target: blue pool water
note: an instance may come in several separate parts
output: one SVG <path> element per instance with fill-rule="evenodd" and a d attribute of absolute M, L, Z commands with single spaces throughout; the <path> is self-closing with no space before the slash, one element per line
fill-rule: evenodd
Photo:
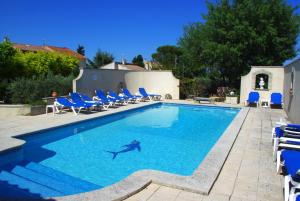
<path fill-rule="evenodd" d="M 182 105 L 179 104 L 157 104 L 140 109 L 129 111 L 59 128 L 28 136 L 23 138 L 27 142 L 25 146 L 25 159 L 26 163 L 22 167 L 26 167 L 29 162 L 50 170 L 60 172 L 64 174 L 87 182 L 101 188 L 115 183 L 123 179 L 136 171 L 144 169 L 150 169 L 163 171 L 180 175 L 191 175 L 205 157 L 210 150 L 239 111 L 239 109 L 229 108 Z M 113 158 L 113 152 L 122 151 Z"/>

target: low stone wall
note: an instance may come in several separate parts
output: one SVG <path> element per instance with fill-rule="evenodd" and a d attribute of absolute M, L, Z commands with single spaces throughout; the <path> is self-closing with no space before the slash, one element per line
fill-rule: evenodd
<path fill-rule="evenodd" d="M 23 115 L 28 115 L 32 116 L 35 115 L 44 114 L 45 112 L 45 106 L 39 106 L 21 105 L 16 105 L 4 104 L 0 104 L 0 117 L 17 116 Z"/>

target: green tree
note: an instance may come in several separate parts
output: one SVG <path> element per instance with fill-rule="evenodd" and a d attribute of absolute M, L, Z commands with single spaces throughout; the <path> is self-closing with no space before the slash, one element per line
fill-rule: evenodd
<path fill-rule="evenodd" d="M 152 54 L 152 59 L 160 65 L 156 65 L 155 68 L 157 68 L 161 70 L 173 70 L 178 67 L 182 53 L 182 49 L 176 46 L 166 45 L 165 46 L 161 46 L 157 48 L 156 53 Z"/>
<path fill-rule="evenodd" d="M 85 50 L 84 46 L 80 45 L 79 46 L 78 44 L 77 53 L 82 55 L 85 56 Z"/>
<path fill-rule="evenodd" d="M 6 89 L 10 81 L 16 77 L 21 76 L 23 73 L 23 66 L 18 64 L 15 59 L 15 55 L 17 54 L 17 50 L 14 49 L 9 41 L 10 40 L 4 40 L 4 42 L 0 43 L 0 100 L 4 100 L 6 103 L 8 100 L 8 94 Z"/>
<path fill-rule="evenodd" d="M 144 60 L 142 56 L 143 55 L 137 55 L 137 56 L 133 58 L 132 63 L 139 66 L 144 68 L 145 67 Z"/>
<path fill-rule="evenodd" d="M 6 79 L 10 79 L 23 74 L 23 69 L 21 68 L 19 68 L 19 66 L 15 59 L 16 53 L 17 55 L 17 50 L 13 48 L 11 43 L 7 40 L 6 40 L 2 43 L 0 43 L 0 78 L 1 80 Z"/>
<path fill-rule="evenodd" d="M 89 61 L 90 66 L 94 67 L 92 68 L 97 68 L 105 65 L 110 63 L 114 61 L 114 57 L 111 53 L 99 50 L 98 50 L 92 61 Z"/>
<path fill-rule="evenodd" d="M 240 83 L 240 76 L 248 72 L 251 65 L 281 65 L 287 59 L 294 57 L 296 53 L 295 47 L 297 37 L 299 33 L 299 16 L 293 12 L 296 10 L 284 0 L 221 0 L 214 3 L 208 3 L 208 13 L 204 16 L 205 22 L 192 24 L 185 27 L 184 34 L 179 41 L 179 45 L 182 49 L 186 64 L 194 72 L 200 69 L 199 73 L 205 73 L 214 78 L 218 77 L 223 84 L 232 87 L 238 88 Z"/>

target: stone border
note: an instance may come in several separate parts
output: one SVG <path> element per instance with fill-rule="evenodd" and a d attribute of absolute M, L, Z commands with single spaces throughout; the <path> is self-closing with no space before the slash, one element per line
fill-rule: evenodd
<path fill-rule="evenodd" d="M 116 200 L 123 200 L 142 190 L 152 182 L 192 192 L 204 194 L 208 194 L 218 176 L 239 132 L 248 113 L 249 108 L 242 108 L 207 155 L 204 160 L 200 163 L 198 167 L 191 176 L 182 176 L 155 170 L 141 170 L 136 172 L 119 182 L 110 186 L 101 189 L 83 193 L 61 197 L 56 197 L 53 199 L 63 201 L 70 200 L 74 201 L 89 200 L 97 200 L 101 201 Z M 131 108 L 102 115 L 104 116 L 130 110 L 133 110 L 144 106 Z M 70 124 L 72 124 L 88 120 L 89 119 L 78 121 Z M 24 133 L 18 135 L 32 134 L 34 133 Z M 90 118 L 88 119 L 100 118 L 99 117 Z M 157 104 L 157 103 L 148 104 L 148 105 Z M 221 106 L 213 106 L 217 108 Z M 195 105 L 193 104 L 185 104 L 188 105 Z M 60 126 L 67 125 L 68 124 L 64 124 Z M 174 104 L 180 104 L 179 102 Z M 43 130 L 50 129 L 48 128 Z"/>

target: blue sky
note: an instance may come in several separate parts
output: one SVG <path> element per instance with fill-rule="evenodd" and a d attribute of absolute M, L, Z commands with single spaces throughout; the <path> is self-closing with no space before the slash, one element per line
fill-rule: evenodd
<path fill-rule="evenodd" d="M 202 20 L 201 15 L 207 12 L 205 4 L 205 0 L 104 0 L 83 0 L 85 1 L 74 0 L 0 0 L 0 6 L 1 10 L 0 15 L 0 39 L 7 35 L 14 42 L 42 45 L 43 44 L 68 47 L 76 51 L 78 44 L 84 45 L 87 57 L 92 58 L 98 49 L 110 52 L 119 60 L 123 57 L 129 61 L 138 54 L 142 54 L 147 59 L 151 59 L 151 54 L 154 53 L 157 47 L 163 45 L 171 44 L 175 45 L 183 32 L 183 26 L 193 22 Z M 288 0 L 289 4 L 296 5 L 299 0 Z"/>

